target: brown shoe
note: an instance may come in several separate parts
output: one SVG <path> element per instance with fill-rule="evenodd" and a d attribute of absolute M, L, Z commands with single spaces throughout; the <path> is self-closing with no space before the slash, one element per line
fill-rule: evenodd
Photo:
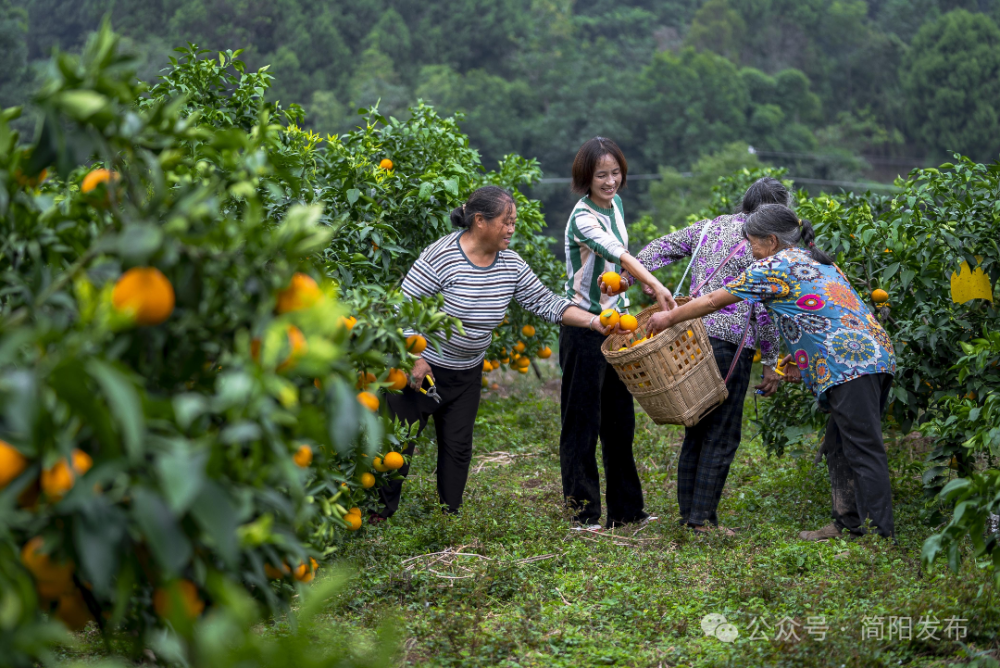
<path fill-rule="evenodd" d="M 841 530 L 832 522 L 822 528 L 814 531 L 802 531 L 799 535 L 799 540 L 810 541 L 825 541 L 832 538 L 841 538 Z"/>

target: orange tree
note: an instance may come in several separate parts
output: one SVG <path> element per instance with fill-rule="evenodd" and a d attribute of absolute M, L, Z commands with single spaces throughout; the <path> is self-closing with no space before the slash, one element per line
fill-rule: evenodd
<path fill-rule="evenodd" d="M 0 264 L 5 286 L 0 302 L 0 583 L 4 620 L 0 627 L 0 655 L 16 666 L 44 660 L 61 627 L 79 628 L 90 620 L 132 642 L 137 653 L 166 620 L 178 639 L 193 639 L 194 618 L 231 603 L 230 586 L 239 585 L 272 611 L 280 611 L 347 531 L 360 524 L 345 509 L 373 505 L 376 484 L 394 473 L 372 470 L 372 460 L 394 446 L 393 426 L 358 397 L 359 390 L 378 391 L 392 368 L 410 365 L 400 330 L 405 323 L 432 333 L 450 323 L 432 304 L 408 303 L 391 293 L 370 316 L 346 301 L 338 281 L 328 277 L 323 254 L 336 233 L 321 204 L 302 197 L 275 213 L 270 208 L 280 189 L 306 190 L 295 176 L 308 156 L 307 139 L 288 125 L 298 113 L 260 102 L 266 74 L 246 74 L 226 99 L 232 119 L 202 113 L 196 102 L 220 83 L 189 68 L 183 96 L 162 87 L 145 96 L 107 27 L 92 39 L 81 58 L 58 54 L 36 102 L 44 118 L 36 141 L 24 145 L 9 125 L 17 110 L 0 115 Z M 231 53 L 221 63 L 237 68 Z"/>
<path fill-rule="evenodd" d="M 835 254 L 837 263 L 869 304 L 891 337 L 899 365 L 888 413 L 891 426 L 905 434 L 915 427 L 934 439 L 923 476 L 928 502 L 927 521 L 939 524 L 947 507 L 955 508 L 945 530 L 928 540 L 923 554 L 929 564 L 942 549 L 947 551 L 950 565 L 958 567 L 961 536 L 972 535 L 976 554 L 1000 564 L 996 534 L 983 534 L 986 521 L 998 511 L 996 464 L 1000 451 L 1000 376 L 998 372 L 1000 315 L 992 298 L 1000 281 L 1000 213 L 995 205 L 1000 198 L 1000 162 L 985 166 L 955 155 L 955 162 L 916 171 L 895 183 L 899 191 L 892 196 L 848 193 L 810 197 L 804 190 L 797 194 L 798 215 L 811 220 L 819 233 L 818 243 Z M 825 428 L 825 417 L 802 387 L 787 386 L 771 400 L 763 401 L 758 424 L 765 444 L 775 455 L 797 450 Z M 731 210 L 734 193 L 742 190 L 755 175 L 743 174 L 724 179 L 716 194 L 717 211 Z M 979 297 L 959 303 L 953 299 L 952 281 L 979 271 Z M 880 302 L 874 298 L 876 290 L 884 290 L 889 300 Z"/>

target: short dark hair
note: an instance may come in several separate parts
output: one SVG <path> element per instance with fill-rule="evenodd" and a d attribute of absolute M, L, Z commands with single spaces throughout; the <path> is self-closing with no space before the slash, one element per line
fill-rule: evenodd
<path fill-rule="evenodd" d="M 489 185 L 479 188 L 471 194 L 465 204 L 452 210 L 450 217 L 453 226 L 461 228 L 469 228 L 477 213 L 482 214 L 486 220 L 492 220 L 507 213 L 515 202 L 511 193 L 497 186 Z"/>
<path fill-rule="evenodd" d="M 621 171 L 621 183 L 618 190 L 626 188 L 628 166 L 624 154 L 613 140 L 598 136 L 583 144 L 576 155 L 572 168 L 572 190 L 581 194 L 588 194 L 598 162 L 604 155 L 609 155 L 617 161 Z"/>
<path fill-rule="evenodd" d="M 779 204 L 787 207 L 791 205 L 791 200 L 789 192 L 782 182 L 772 177 L 762 177 L 754 182 L 747 190 L 741 199 L 740 206 L 741 213 L 751 214 L 764 204 Z"/>

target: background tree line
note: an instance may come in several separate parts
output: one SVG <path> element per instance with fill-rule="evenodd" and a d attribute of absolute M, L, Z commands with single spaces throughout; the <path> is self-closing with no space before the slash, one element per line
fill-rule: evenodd
<path fill-rule="evenodd" d="M 166 65 L 172 47 L 189 41 L 211 49 L 242 48 L 251 68 L 269 64 L 278 84 L 269 97 L 305 107 L 308 126 L 325 133 L 343 132 L 357 124 L 355 110 L 381 100 L 380 111 L 401 118 L 418 98 L 430 102 L 444 113 L 464 112 L 463 128 L 488 167 L 510 152 L 538 158 L 547 176 L 565 176 L 580 142 L 597 134 L 613 137 L 625 150 L 633 174 L 663 170 L 664 180 L 648 192 L 641 181 L 633 184 L 635 198 L 663 227 L 704 206 L 704 182 L 715 180 L 714 167 L 754 166 L 760 159 L 745 149 L 752 144 L 764 159 L 781 161 L 796 176 L 833 180 L 886 179 L 908 170 L 913 158 L 933 160 L 955 151 L 989 162 L 1000 150 L 1000 0 L 577 0 L 461 0 L 431 3 L 401 0 L 159 0 L 128 4 L 111 0 L 0 0 L 0 49 L 6 66 L 0 74 L 0 104 L 23 103 L 51 49 L 77 50 L 106 13 L 142 56 L 147 81 Z M 546 202 L 551 223 L 559 227 L 572 197 L 563 185 L 541 185 L 532 193 Z M 701 185 L 680 175 L 690 172 L 703 176 Z"/>

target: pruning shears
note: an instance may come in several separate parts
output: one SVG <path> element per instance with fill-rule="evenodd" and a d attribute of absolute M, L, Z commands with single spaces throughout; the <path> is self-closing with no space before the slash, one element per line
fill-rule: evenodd
<path fill-rule="evenodd" d="M 419 389 L 420 392 L 434 400 L 437 404 L 441 402 L 441 398 L 435 385 L 433 377 L 429 374 L 424 377 L 424 380 Z M 428 389 L 424 389 L 424 384 L 429 385 Z"/>

